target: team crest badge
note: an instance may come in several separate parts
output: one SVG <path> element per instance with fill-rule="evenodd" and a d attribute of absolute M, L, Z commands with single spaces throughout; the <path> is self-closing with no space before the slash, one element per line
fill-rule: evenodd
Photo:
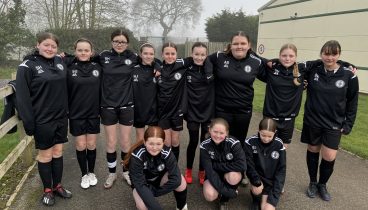
<path fill-rule="evenodd" d="M 73 77 L 77 77 L 77 74 L 78 70 L 72 70 L 72 75 Z"/>
<path fill-rule="evenodd" d="M 339 80 L 335 82 L 336 87 L 341 88 L 345 86 L 345 82 L 343 80 Z"/>
<path fill-rule="evenodd" d="M 180 80 L 182 76 L 180 73 L 175 73 L 174 77 L 176 80 Z"/>
<path fill-rule="evenodd" d="M 226 159 L 228 160 L 232 160 L 233 158 L 233 154 L 232 153 L 228 153 L 227 155 L 226 153 Z"/>
<path fill-rule="evenodd" d="M 62 71 L 64 70 L 64 68 L 62 64 L 57 64 L 57 68 Z"/>
<path fill-rule="evenodd" d="M 271 154 L 271 157 L 274 159 L 278 159 L 279 157 L 279 153 L 277 151 L 273 151 Z"/>
<path fill-rule="evenodd" d="M 251 66 L 247 65 L 244 67 L 244 69 L 246 73 L 250 73 L 251 71 Z"/>
<path fill-rule="evenodd" d="M 165 169 L 165 165 L 164 164 L 160 164 L 157 168 L 158 171 L 163 171 Z"/>
<path fill-rule="evenodd" d="M 98 70 L 93 70 L 92 72 L 93 76 L 98 77 L 99 77 L 99 73 Z"/>
<path fill-rule="evenodd" d="M 127 59 L 123 62 L 127 65 L 131 65 L 132 63 L 133 62 L 129 59 Z"/>

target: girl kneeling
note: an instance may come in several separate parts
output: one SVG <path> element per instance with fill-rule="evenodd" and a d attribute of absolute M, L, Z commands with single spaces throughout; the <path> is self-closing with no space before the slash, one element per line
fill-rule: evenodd
<path fill-rule="evenodd" d="M 144 139 L 135 144 L 131 149 L 124 161 L 124 165 L 129 165 L 129 169 L 133 188 L 133 195 L 136 205 L 139 210 L 148 209 L 162 209 L 162 208 L 155 198 L 173 191 L 177 204 L 177 209 L 183 210 L 187 209 L 186 199 L 187 195 L 187 188 L 185 180 L 181 174 L 178 167 L 175 156 L 174 156 L 169 147 L 164 146 L 165 132 L 159 127 L 155 126 L 151 126 L 144 132 Z"/>

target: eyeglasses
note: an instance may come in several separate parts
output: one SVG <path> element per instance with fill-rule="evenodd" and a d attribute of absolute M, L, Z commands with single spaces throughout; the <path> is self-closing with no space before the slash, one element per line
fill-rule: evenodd
<path fill-rule="evenodd" d="M 128 43 L 129 42 L 121 41 L 112 41 L 112 44 L 117 46 L 117 45 L 121 44 L 119 45 L 127 45 Z"/>

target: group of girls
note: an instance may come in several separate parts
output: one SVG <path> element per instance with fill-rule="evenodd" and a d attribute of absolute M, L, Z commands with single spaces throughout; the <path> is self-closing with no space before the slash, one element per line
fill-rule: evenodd
<path fill-rule="evenodd" d="M 116 30 L 111 35 L 112 48 L 92 57 L 92 43 L 86 39 L 78 39 L 75 45 L 75 57 L 57 57 L 58 39 L 51 33 L 42 33 L 38 36 L 37 51 L 25 59 L 18 69 L 17 78 L 17 89 L 18 111 L 28 135 L 34 135 L 38 154 L 38 168 L 44 187 L 43 204 L 52 206 L 55 202 L 54 194 L 68 199 L 73 195 L 60 184 L 63 167 L 62 146 L 67 140 L 68 116 L 71 135 L 75 136 L 77 158 L 82 172 L 81 187 L 85 189 L 98 183 L 94 170 L 96 155 L 96 141 L 99 131 L 100 117 L 106 133 L 106 152 L 109 174 L 104 184 L 104 188 L 111 188 L 117 177 L 116 172 L 117 160 L 116 145 L 120 135 L 120 141 L 123 177 L 132 186 L 134 199 L 138 209 L 161 209 L 154 197 L 174 191 L 178 209 L 187 209 L 186 198 L 187 194 L 186 183 L 193 183 L 192 170 L 195 152 L 199 139 L 201 140 L 199 180 L 203 187 L 204 196 L 209 202 L 219 198 L 221 208 L 226 209 L 227 201 L 237 195 L 237 187 L 246 173 L 251 183 L 252 208 L 275 209 L 282 191 L 286 173 L 286 159 L 285 150 L 291 139 L 295 120 L 300 108 L 303 79 L 307 80 L 307 97 L 301 142 L 308 143 L 307 162 L 310 179 L 307 195 L 312 198 L 319 194 L 326 202 L 331 198 L 325 186 L 332 172 L 341 134 L 348 134 L 351 130 L 356 116 L 358 95 L 358 79 L 350 70 L 337 61 L 341 53 L 341 47 L 337 41 L 329 41 L 321 49 L 321 62 L 296 63 L 297 49 L 290 43 L 281 48 L 278 60 L 272 60 L 272 65 L 252 52 L 249 37 L 243 32 L 236 33 L 231 39 L 231 43 L 226 51 L 212 54 L 207 57 L 207 47 L 201 43 L 195 43 L 192 48 L 192 57 L 177 60 L 177 47 L 171 42 L 162 45 L 162 65 L 155 57 L 154 47 L 148 43 L 142 45 L 138 56 L 128 49 L 129 37 L 123 30 Z M 247 133 L 252 113 L 252 103 L 254 95 L 253 83 L 256 77 L 267 83 L 263 114 L 266 118 L 260 122 L 258 134 L 247 139 Z M 187 121 L 189 140 L 187 151 L 187 165 L 184 178 L 180 173 L 177 164 L 180 143 L 178 134 L 183 128 L 183 118 Z M 130 136 L 133 125 L 136 129 L 137 143 L 130 148 Z M 316 182 L 320 150 L 323 156 L 320 166 L 320 180 Z M 208 130 L 209 138 L 204 138 Z M 144 131 L 146 125 L 151 126 Z"/>

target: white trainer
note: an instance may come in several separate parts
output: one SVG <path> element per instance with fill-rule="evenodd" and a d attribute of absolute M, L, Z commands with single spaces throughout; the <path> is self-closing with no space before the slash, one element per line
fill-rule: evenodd
<path fill-rule="evenodd" d="M 90 173 L 88 174 L 89 180 L 90 187 L 91 186 L 95 186 L 96 185 L 98 181 L 95 174 L 94 173 Z"/>
<path fill-rule="evenodd" d="M 188 210 L 187 204 L 185 204 L 185 205 L 182 209 L 176 208 L 176 210 Z"/>
<path fill-rule="evenodd" d="M 123 179 L 127 182 L 128 185 L 131 185 L 130 174 L 129 176 L 129 171 L 123 171 L 122 174 Z"/>
<path fill-rule="evenodd" d="M 108 177 L 105 182 L 104 185 L 105 189 L 108 189 L 112 187 L 114 183 L 117 178 L 117 177 L 116 173 L 109 173 Z"/>
<path fill-rule="evenodd" d="M 90 186 L 89 177 L 87 174 L 85 175 L 81 178 L 81 187 L 84 189 L 88 189 Z"/>

